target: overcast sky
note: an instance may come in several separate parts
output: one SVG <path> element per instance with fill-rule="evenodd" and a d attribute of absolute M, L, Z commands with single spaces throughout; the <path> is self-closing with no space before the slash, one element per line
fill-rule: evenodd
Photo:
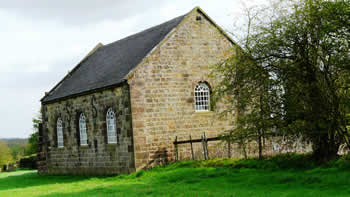
<path fill-rule="evenodd" d="M 43 96 L 45 91 L 48 91 L 72 69 L 94 46 L 100 42 L 107 44 L 144 29 L 161 23 L 186 13 L 196 6 L 200 6 L 211 18 L 227 31 L 232 31 L 234 21 L 238 20 L 243 11 L 241 0 L 222 0 L 218 1 L 208 0 L 124 0 L 62 0 L 58 1 L 38 0 L 33 1 L 23 0 L 2 0 L 0 8 L 0 58 L 0 138 L 19 137 L 28 137 L 32 132 L 32 118 L 37 115 L 40 108 L 40 100 Z M 247 7 L 261 3 L 259 0 L 244 0 Z"/>

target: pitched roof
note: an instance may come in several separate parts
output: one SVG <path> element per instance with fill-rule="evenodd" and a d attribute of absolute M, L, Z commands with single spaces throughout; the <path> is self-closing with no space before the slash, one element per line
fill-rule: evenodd
<path fill-rule="evenodd" d="M 156 46 L 164 39 L 166 35 L 178 25 L 186 15 L 183 15 L 162 24 L 153 27 L 115 42 L 109 44 L 104 46 L 99 45 L 94 50 L 91 55 L 87 57 L 82 61 L 60 82 L 41 100 L 44 103 L 51 102 L 60 99 L 90 91 L 118 84 L 124 81 L 124 77 L 141 62 L 144 57 Z"/>

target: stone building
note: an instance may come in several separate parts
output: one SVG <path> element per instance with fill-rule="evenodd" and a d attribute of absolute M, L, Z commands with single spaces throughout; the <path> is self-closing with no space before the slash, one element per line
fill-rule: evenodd
<path fill-rule="evenodd" d="M 41 132 L 42 139 L 39 166 L 39 173 L 56 174 L 111 174 L 128 173 L 176 159 L 173 142 L 177 136 L 178 140 L 185 139 L 190 135 L 194 138 L 199 138 L 205 132 L 208 137 L 215 137 L 223 131 L 231 127 L 229 121 L 218 118 L 210 106 L 210 91 L 214 84 L 208 76 L 210 66 L 223 60 L 229 56 L 228 50 L 236 45 L 215 22 L 204 13 L 200 8 L 196 7 L 189 13 L 107 45 L 99 44 L 61 81 L 41 99 L 42 105 L 43 122 Z M 190 157 L 189 150 L 184 146 L 178 150 L 180 160 Z"/>

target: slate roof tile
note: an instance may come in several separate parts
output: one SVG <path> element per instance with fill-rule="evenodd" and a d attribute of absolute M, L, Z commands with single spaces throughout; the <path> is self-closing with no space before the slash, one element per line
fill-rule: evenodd
<path fill-rule="evenodd" d="M 143 31 L 120 40 L 98 48 L 95 52 L 84 60 L 67 76 L 41 100 L 43 103 L 50 102 L 74 95 L 118 84 L 122 82 L 127 74 L 138 65 L 147 54 L 164 39 L 166 35 L 180 23 L 185 16 L 183 15 L 166 22 Z"/>

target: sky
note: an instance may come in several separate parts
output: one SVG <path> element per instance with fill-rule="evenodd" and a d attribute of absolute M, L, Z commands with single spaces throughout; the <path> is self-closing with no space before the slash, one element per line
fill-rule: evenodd
<path fill-rule="evenodd" d="M 99 43 L 107 44 L 184 14 L 188 12 L 196 6 L 200 6 L 214 21 L 226 31 L 235 32 L 234 26 L 244 13 L 244 8 L 262 4 L 261 0 L 233 0 L 148 0 L 64 0 L 56 1 L 38 0 L 34 1 L 20 0 L 2 0 L 0 8 L 0 95 L 0 138 L 26 138 L 32 133 L 32 118 L 38 116 L 41 104 L 40 99 L 56 84 L 92 49 Z"/>

